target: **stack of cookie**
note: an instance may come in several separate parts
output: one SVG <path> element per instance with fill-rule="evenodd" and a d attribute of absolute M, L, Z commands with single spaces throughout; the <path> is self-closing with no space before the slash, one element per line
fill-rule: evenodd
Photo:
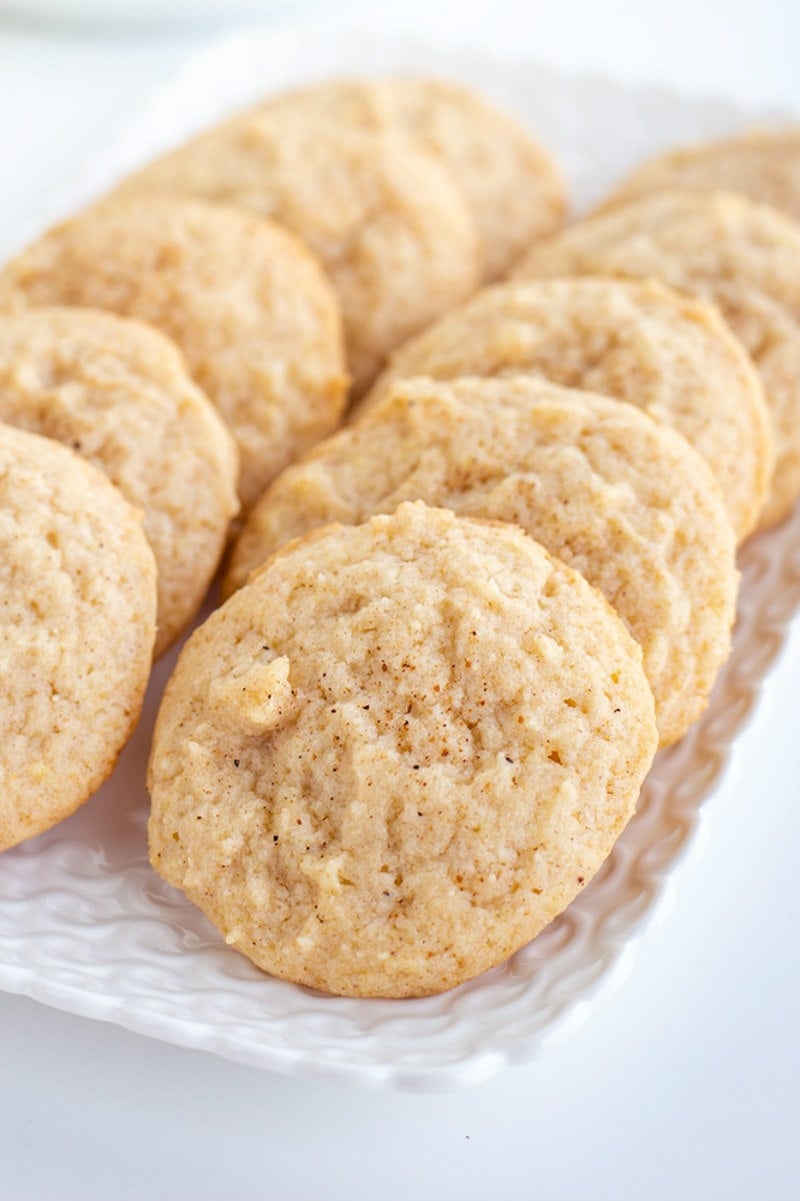
<path fill-rule="evenodd" d="M 784 517 L 800 489 L 800 425 L 795 415 L 800 339 L 800 226 L 761 199 L 800 209 L 800 171 L 779 173 L 793 136 L 745 140 L 662 161 L 636 176 L 599 212 L 559 233 L 565 194 L 553 162 L 511 120 L 462 87 L 425 80 L 326 83 L 271 100 L 212 129 L 123 182 L 113 195 L 47 234 L 0 272 L 0 422 L 3 483 L 4 598 L 0 618 L 11 739 L 4 742 L 0 846 L 11 846 L 71 812 L 107 774 L 139 711 L 152 648 L 161 653 L 190 623 L 219 561 L 231 520 L 242 510 L 222 584 L 225 601 L 188 641 L 163 698 L 150 762 L 150 853 L 155 868 L 199 905 L 232 944 L 272 974 L 346 996 L 415 996 L 446 989 L 497 964 L 538 933 L 597 872 L 630 817 L 657 746 L 672 745 L 702 713 L 729 647 L 737 594 L 736 546 L 757 528 Z"/>

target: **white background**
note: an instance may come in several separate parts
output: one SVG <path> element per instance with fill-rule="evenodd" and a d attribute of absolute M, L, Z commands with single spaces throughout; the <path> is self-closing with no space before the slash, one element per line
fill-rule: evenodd
<path fill-rule="evenodd" d="M 799 631 L 770 679 L 768 701 L 740 740 L 740 776 L 723 803 L 712 801 L 709 845 L 678 877 L 678 898 L 661 929 L 649 931 L 627 980 L 564 1042 L 534 1063 L 468 1092 L 429 1096 L 371 1093 L 264 1074 L 46 1009 L 22 998 L 0 996 L 0 1201 L 339 1201 L 425 1201 L 429 1198 L 516 1201 L 717 1201 L 793 1201 L 800 1196 L 800 953 L 797 857 L 800 846 Z M 546 4 L 438 4 L 435 19 L 427 2 L 402 5 L 406 23 L 448 23 L 483 44 L 509 44 L 559 67 L 596 69 L 626 79 L 730 95 L 742 101 L 800 108 L 800 6 L 793 0 L 754 3 L 551 0 Z M 230 22 L 136 28 L 37 24 L 6 15 L 0 0 L 0 224 L 5 232 L 24 221 L 28 207 L 105 144 L 151 88 L 166 80 L 192 50 L 230 27 Z"/>

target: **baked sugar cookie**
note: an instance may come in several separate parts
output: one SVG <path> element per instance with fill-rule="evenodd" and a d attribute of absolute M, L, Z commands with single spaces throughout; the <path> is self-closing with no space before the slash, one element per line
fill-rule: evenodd
<path fill-rule="evenodd" d="M 176 194 L 225 202 L 275 220 L 297 235 L 320 259 L 337 290 L 344 318 L 348 363 L 357 391 L 363 390 L 379 369 L 389 351 L 474 290 L 480 277 L 478 229 L 453 179 L 439 162 L 399 136 L 372 134 L 339 125 L 309 121 L 301 111 L 295 115 L 247 114 L 208 131 L 122 182 L 119 195 Z"/>
<path fill-rule="evenodd" d="M 280 469 L 337 426 L 344 406 L 346 384 L 337 301 L 319 266 L 297 241 L 278 227 L 235 209 L 186 200 L 145 198 L 107 203 L 87 211 L 51 230 L 12 261 L 0 275 L 0 309 L 62 304 L 102 309 L 148 321 L 174 340 L 186 356 L 193 377 L 217 407 L 235 437 L 241 456 L 240 494 L 245 505 L 251 503 Z"/>
<path fill-rule="evenodd" d="M 234 947 L 276 976 L 340 995 L 401 997 L 441 992 L 501 962 L 548 925 L 595 873 L 630 817 L 656 744 L 652 703 L 638 648 L 598 592 L 513 526 L 477 523 L 416 503 L 357 527 L 328 527 L 288 546 L 191 636 L 168 686 L 158 718 L 150 765 L 150 854 L 155 869 L 198 904 Z"/>
<path fill-rule="evenodd" d="M 761 384 L 746 353 L 712 306 L 665 289 L 655 282 L 623 281 L 606 278 L 572 278 L 513 283 L 487 288 L 394 353 L 388 367 L 356 412 L 361 413 L 384 397 L 398 380 L 420 375 L 449 380 L 461 376 L 497 377 L 529 374 L 630 402 L 679 430 L 706 460 L 721 488 L 730 520 L 740 541 L 754 528 L 767 496 L 773 465 L 772 432 Z"/>
<path fill-rule="evenodd" d="M 155 631 L 156 598 L 155 565 L 137 513 L 99 470 L 53 440 L 0 425 L 0 850 L 5 850 L 53 826 L 78 808 L 106 779 L 137 720 L 149 674 Z"/>
<path fill-rule="evenodd" d="M 224 549 L 229 521 L 237 511 L 236 488 L 238 461 L 235 445 L 220 416 L 189 376 L 179 350 L 153 327 L 98 311 L 53 307 L 0 316 L 0 421 L 57 439 L 103 469 L 128 500 L 143 513 L 144 531 L 154 552 L 158 571 L 158 630 L 155 653 L 160 654 L 191 621 L 202 601 Z"/>
<path fill-rule="evenodd" d="M 489 281 L 503 274 L 534 238 L 553 232 L 562 223 L 566 209 L 565 188 L 553 160 L 514 120 L 471 90 L 455 82 L 426 78 L 401 77 L 384 79 L 334 79 L 269 99 L 260 109 L 282 120 L 300 118 L 314 126 L 330 123 L 372 133 L 400 133 L 438 159 L 454 179 L 467 202 L 481 237 L 482 278 Z"/>
<path fill-rule="evenodd" d="M 516 271 L 521 278 L 578 274 L 657 277 L 674 287 L 715 301 L 759 369 L 766 358 L 771 358 L 776 338 L 793 347 L 791 358 L 800 353 L 800 226 L 773 208 L 727 193 L 665 192 L 642 196 L 593 216 L 534 246 Z M 800 386 L 775 388 L 767 370 L 762 375 L 768 408 L 773 416 L 778 455 L 766 520 L 773 521 L 784 515 L 800 491 Z"/>
<path fill-rule="evenodd" d="M 705 464 L 680 435 L 627 405 L 528 378 L 503 380 L 409 381 L 398 383 L 384 402 L 360 422 L 334 436 L 277 479 L 251 513 L 234 551 L 226 588 L 242 585 L 251 571 L 291 538 L 333 521 L 356 523 L 377 512 L 391 513 L 402 501 L 418 499 L 467 515 L 516 523 L 605 594 L 643 650 L 644 667 L 654 694 L 661 744 L 676 741 L 704 709 L 718 669 L 728 656 L 737 589 L 734 538 L 715 484 Z"/>
<path fill-rule="evenodd" d="M 743 193 L 758 202 L 769 204 L 800 221 L 800 127 L 779 129 L 750 130 L 725 139 L 681 147 L 649 160 L 620 183 L 609 198 L 608 204 L 626 201 L 635 196 L 659 190 L 726 191 Z"/>

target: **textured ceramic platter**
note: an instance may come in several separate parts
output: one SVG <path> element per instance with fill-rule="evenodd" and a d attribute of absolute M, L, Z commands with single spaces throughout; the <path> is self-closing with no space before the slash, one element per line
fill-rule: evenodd
<path fill-rule="evenodd" d="M 525 1061 L 587 1013 L 591 1001 L 629 965 L 636 940 L 667 898 L 677 864 L 697 841 L 709 799 L 732 786 L 731 752 L 737 732 L 749 716 L 800 599 L 800 513 L 777 530 L 750 542 L 741 556 L 743 583 L 734 652 L 719 680 L 709 712 L 677 747 L 659 756 L 644 789 L 637 813 L 602 871 L 562 917 L 503 966 L 448 994 L 415 1002 L 367 1001 L 330 998 L 264 976 L 225 944 L 197 910 L 153 873 L 147 862 L 145 768 L 153 719 L 174 655 L 157 666 L 142 722 L 111 780 L 85 808 L 61 826 L 0 858 L 0 987 L 80 1014 L 266 1069 L 380 1086 L 420 1089 L 451 1088 L 485 1079 L 506 1065 Z M 141 113 L 104 158 L 95 162 L 25 230 L 10 231 L 1 250 L 8 252 L 54 219 L 103 191 L 128 170 L 205 123 L 266 92 L 339 72 L 407 70 L 457 76 L 494 96 L 537 130 L 565 168 L 578 209 L 589 204 L 634 162 L 667 144 L 724 133 L 752 121 L 752 116 L 723 101 L 692 100 L 657 90 L 627 88 L 598 77 L 564 77 L 530 62 L 504 60 L 379 34 L 361 27 L 239 34 L 204 52 Z"/>

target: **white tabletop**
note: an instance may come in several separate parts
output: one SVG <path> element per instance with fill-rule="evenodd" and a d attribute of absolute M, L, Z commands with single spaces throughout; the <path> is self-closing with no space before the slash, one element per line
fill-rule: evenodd
<path fill-rule="evenodd" d="M 739 741 L 740 775 L 723 803 L 712 801 L 709 844 L 677 877 L 677 899 L 661 928 L 647 932 L 628 978 L 566 1040 L 533 1063 L 468 1092 L 430 1096 L 372 1093 L 258 1072 L 44 1008 L 26 999 L 0 995 L 0 1201 L 126 1201 L 318 1201 L 458 1197 L 460 1201 L 557 1201 L 591 1196 L 596 1201 L 782 1200 L 800 1196 L 800 1038 L 800 910 L 796 865 L 800 834 L 798 725 L 800 628 L 791 643 L 769 680 L 767 701 Z M 793 0 L 752 3 L 676 0 L 667 5 L 562 0 L 548 7 L 495 3 L 439 5 L 439 13 L 485 41 L 519 43 L 557 66 L 598 68 L 630 80 L 646 80 L 800 109 L 800 9 Z M 0 221 L 6 229 L 24 219 L 28 205 L 106 141 L 150 88 L 168 78 L 187 54 L 219 31 L 210 24 L 145 30 L 34 26 L 3 20 L 0 0 Z M 403 8 L 424 28 L 432 6 L 408 1 Z"/>

